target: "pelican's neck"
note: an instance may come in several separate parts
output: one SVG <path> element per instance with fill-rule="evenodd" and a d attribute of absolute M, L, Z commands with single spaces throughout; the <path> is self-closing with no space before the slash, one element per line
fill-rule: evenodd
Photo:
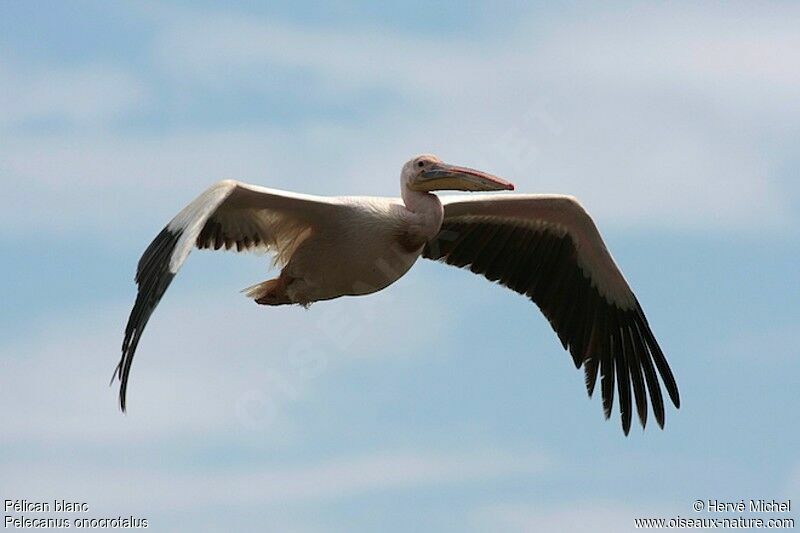
<path fill-rule="evenodd" d="M 407 213 L 408 232 L 413 237 L 418 239 L 422 242 L 426 242 L 436 236 L 440 229 L 444 217 L 443 207 L 439 199 L 436 195 L 430 193 L 411 190 L 407 186 L 402 186 L 402 198 L 406 207 Z"/>

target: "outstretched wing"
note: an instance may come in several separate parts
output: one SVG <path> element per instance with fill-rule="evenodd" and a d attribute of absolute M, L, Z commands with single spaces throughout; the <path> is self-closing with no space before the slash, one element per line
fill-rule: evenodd
<path fill-rule="evenodd" d="M 584 367 L 588 392 L 592 396 L 599 369 L 605 417 L 609 417 L 613 406 L 615 374 L 623 431 L 629 433 L 632 413 L 631 387 L 641 424 L 645 427 L 647 416 L 647 388 L 658 425 L 664 426 L 664 407 L 656 368 L 674 405 L 679 408 L 680 400 L 675 379 L 637 300 L 607 249 L 593 221 L 581 205 L 573 197 L 556 195 L 519 195 L 497 196 L 443 197 L 444 219 L 441 231 L 423 250 L 424 257 L 471 270 L 531 298 L 546 316 L 565 348 L 569 350 L 577 368 Z"/>
<path fill-rule="evenodd" d="M 126 327 L 122 348 L 122 355 L 114 374 L 120 381 L 119 401 L 122 411 L 126 409 L 126 393 L 131 364 L 142 333 L 152 313 L 194 246 L 204 248 L 245 250 L 262 249 L 274 252 L 279 263 L 285 263 L 302 240 L 340 206 L 334 199 L 292 193 L 250 185 L 231 180 L 224 180 L 213 185 L 187 206 L 161 231 L 144 252 L 139 262 L 135 279 L 138 286 L 138 293 Z"/>

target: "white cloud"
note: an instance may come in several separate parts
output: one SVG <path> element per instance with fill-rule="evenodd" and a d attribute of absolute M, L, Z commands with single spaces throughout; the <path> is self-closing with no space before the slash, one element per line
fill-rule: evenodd
<path fill-rule="evenodd" d="M 173 10 L 172 22 L 164 25 L 154 47 L 156 60 L 165 74 L 177 80 L 186 80 L 216 88 L 247 86 L 272 85 L 281 69 L 312 74 L 315 80 L 322 83 L 325 90 L 335 94 L 378 84 L 403 92 L 418 91 L 421 96 L 430 96 L 429 92 L 444 86 L 439 80 L 442 65 L 460 71 L 482 64 L 490 58 L 483 52 L 476 57 L 468 55 L 460 48 L 463 44 L 409 35 L 386 29 L 331 29 L 324 27 L 302 27 L 274 20 L 267 21 L 233 14 L 201 11 L 178 13 Z"/>
<path fill-rule="evenodd" d="M 122 238 L 139 228 L 159 228 L 187 203 L 213 182 L 226 178 L 269 182 L 277 186 L 291 184 L 289 174 L 281 171 L 286 165 L 286 157 L 280 155 L 281 147 L 288 144 L 277 131 L 262 130 L 258 132 L 219 132 L 214 134 L 172 135 L 166 138 L 122 138 L 109 136 L 75 135 L 68 137 L 22 137 L 11 139 L 0 148 L 4 179 L 8 179 L 7 208 L 0 216 L 7 229 L 12 228 L 15 233 L 28 231 L 61 234 L 85 231 L 91 236 Z M 24 228 L 17 223 L 26 220 Z"/>
<path fill-rule="evenodd" d="M 107 509 L 125 516 L 129 513 L 145 512 L 151 515 L 193 509 L 200 514 L 209 507 L 253 509 L 268 505 L 309 504 L 346 499 L 384 492 L 446 486 L 453 484 L 525 477 L 542 472 L 548 461 L 538 453 L 516 454 L 490 449 L 469 451 L 413 452 L 394 450 L 373 452 L 289 465 L 266 460 L 263 465 L 248 464 L 246 468 L 235 466 L 200 472 L 171 467 L 132 465 L 94 461 L 88 464 L 77 461 L 61 466 L 48 465 L 46 472 L 37 464 L 16 463 L 3 465 L 4 475 L 1 487 L 5 496 L 16 499 L 24 496 L 35 501 L 60 499 L 67 495 L 74 501 L 88 501 L 94 509 Z"/>
<path fill-rule="evenodd" d="M 482 166 L 514 179 L 520 191 L 567 192 L 580 196 L 602 225 L 663 227 L 684 230 L 752 232 L 791 228 L 796 217 L 789 186 L 780 175 L 792 154 L 766 144 L 765 138 L 785 138 L 800 117 L 793 96 L 800 88 L 800 79 L 794 66 L 800 47 L 791 22 L 798 9 L 788 5 L 760 17 L 733 16 L 710 7 L 667 6 L 585 13 L 568 24 L 542 25 L 537 18 L 523 19 L 508 34 L 475 42 L 459 37 L 419 37 L 388 30 L 313 28 L 226 14 L 175 10 L 157 25 L 153 66 L 191 99 L 192 87 L 212 87 L 235 96 L 241 90 L 280 82 L 273 69 L 300 69 L 319 81 L 307 89 L 329 101 L 365 88 L 383 89 L 400 96 L 393 105 L 368 113 L 354 125 L 312 117 L 295 124 L 162 133 L 146 136 L 15 137 L 2 147 L 3 177 L 15 183 L 3 227 L 31 212 L 31 229 L 51 232 L 84 230 L 104 235 L 139 225 L 150 228 L 163 222 L 209 183 L 227 176 L 277 187 L 331 194 L 397 194 L 397 176 L 402 162 L 413 153 L 431 150 L 453 161 Z M 125 196 L 124 206 L 107 199 Z M 157 210 L 158 220 L 143 220 Z"/>
<path fill-rule="evenodd" d="M 797 58 L 800 41 L 793 24 L 800 12 L 796 6 L 784 5 L 769 12 L 741 5 L 734 9 L 675 5 L 667 6 L 642 6 L 629 10 L 588 8 L 565 24 L 542 25 L 548 14 L 532 13 L 518 20 L 508 32 L 491 39 L 454 34 L 434 37 L 398 32 L 395 28 L 346 28 L 307 27 L 228 13 L 171 10 L 170 23 L 164 24 L 155 46 L 155 54 L 166 74 L 182 79 L 188 77 L 201 84 L 234 84 L 268 82 L 272 78 L 269 67 L 307 69 L 332 84 L 325 89 L 347 89 L 380 84 L 398 91 L 435 99 L 436 105 L 454 104 L 462 108 L 466 98 L 486 97 L 486 90 L 499 91 L 503 97 L 513 97 L 507 112 L 519 115 L 519 100 L 539 100 L 538 88 L 556 79 L 566 89 L 585 82 L 602 89 L 633 90 L 644 96 L 641 89 L 669 90 L 681 88 L 698 92 L 718 104 L 740 106 L 745 100 L 753 111 L 778 110 L 782 113 L 800 83 L 800 74 L 792 68 Z M 765 94 L 781 97 L 765 102 L 754 97 Z"/>
<path fill-rule="evenodd" d="M 2 434 L 4 442 L 41 442 L 53 439 L 102 445 L 127 439 L 149 441 L 179 436 L 235 433 L 244 438 L 256 437 L 282 443 L 293 437 L 288 414 L 295 403 L 305 400 L 309 387 L 339 361 L 375 357 L 414 357 L 435 337 L 438 342 L 447 342 L 445 322 L 450 319 L 428 284 L 423 279 L 413 283 L 400 282 L 397 287 L 365 298 L 346 298 L 313 306 L 308 310 L 297 308 L 272 309 L 257 306 L 236 291 L 267 275 L 257 272 L 258 278 L 227 281 L 224 267 L 215 272 L 218 290 L 208 290 L 208 279 L 199 280 L 192 265 L 194 259 L 202 267 L 202 258 L 190 257 L 186 277 L 179 277 L 154 314 L 137 352 L 128 393 L 128 415 L 119 414 L 116 403 L 117 384 L 107 387 L 119 354 L 124 325 L 132 302 L 72 312 L 66 316 L 38 317 L 35 323 L 25 325 L 16 339 L 0 344 L 0 358 L 5 362 L 0 381 L 0 404 L 16 406 L 4 419 Z M 426 316 L 419 315 L 420 307 L 426 309 Z"/>
<path fill-rule="evenodd" d="M 106 387 L 118 350 L 125 307 L 111 305 L 48 320 L 44 318 L 15 341 L 0 346 L 4 367 L 0 380 L 0 403 L 9 406 L 0 433 L 5 451 L 0 463 L 3 473 L 0 489 L 6 498 L 26 498 L 36 501 L 58 498 L 90 502 L 96 518 L 104 513 L 140 513 L 153 519 L 180 510 L 202 511 L 210 506 L 230 507 L 299 504 L 355 497 L 382 492 L 527 476 L 541 471 L 549 462 L 539 453 L 514 453 L 499 449 L 463 449 L 444 452 L 391 448 L 311 460 L 286 460 L 285 456 L 297 436 L 291 405 L 308 400 L 308 391 L 338 360 L 356 357 L 409 357 L 422 352 L 429 335 L 441 336 L 435 299 L 424 287 L 376 295 L 377 301 L 349 299 L 346 316 L 336 304 L 276 312 L 249 305 L 237 305 L 239 295 L 215 293 L 186 299 L 182 288 L 157 311 L 141 345 L 134 367 L 127 416 L 117 412 L 114 389 Z M 200 442 L 232 447 L 234 456 L 243 446 L 259 450 L 259 457 L 199 470 L 168 459 L 183 457 L 181 447 L 201 448 Z M 384 307 L 391 299 L 392 319 L 377 316 L 375 306 Z M 414 336 L 396 336 L 396 330 L 415 330 Z M 414 314 L 421 304 L 430 312 L 423 317 Z M 413 326 L 424 320 L 428 329 Z"/>
<path fill-rule="evenodd" d="M 658 225 L 736 227 L 785 225 L 791 212 L 773 176 L 773 163 L 762 155 L 756 130 L 786 126 L 787 114 L 797 116 L 792 96 L 800 87 L 800 77 L 792 73 L 800 45 L 791 24 L 779 16 L 743 21 L 700 10 L 686 9 L 682 17 L 645 9 L 585 18 L 568 27 L 540 34 L 520 31 L 497 41 L 431 40 L 388 32 L 363 31 L 333 32 L 256 23 L 230 17 L 210 21 L 192 17 L 180 24 L 169 42 L 181 40 L 184 56 L 172 46 L 160 48 L 176 72 L 183 72 L 181 64 L 215 79 L 225 78 L 219 68 L 265 73 L 272 61 L 310 68 L 336 87 L 383 86 L 408 95 L 420 106 L 379 125 L 366 150 L 376 150 L 376 171 L 397 168 L 397 147 L 407 146 L 406 153 L 432 148 L 454 157 L 475 160 L 514 177 L 525 190 L 569 191 L 583 196 L 599 215 L 628 223 L 652 222 Z M 363 163 L 355 143 L 353 173 Z M 764 101 L 771 113 L 764 117 Z"/>
<path fill-rule="evenodd" d="M 0 63 L 0 85 L 2 89 L 4 102 L 0 110 L 0 128 L 9 131 L 26 123 L 48 121 L 64 122 L 71 126 L 85 127 L 98 127 L 137 109 L 147 100 L 147 90 L 142 81 L 122 67 L 105 64 L 88 64 L 77 66 L 44 65 L 34 66 L 4 61 Z"/>

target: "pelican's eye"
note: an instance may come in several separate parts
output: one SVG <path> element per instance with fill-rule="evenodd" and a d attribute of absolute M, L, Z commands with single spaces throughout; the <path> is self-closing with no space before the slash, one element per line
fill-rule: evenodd
<path fill-rule="evenodd" d="M 421 168 L 422 167 L 425 165 L 424 161 L 418 161 L 417 166 Z"/>

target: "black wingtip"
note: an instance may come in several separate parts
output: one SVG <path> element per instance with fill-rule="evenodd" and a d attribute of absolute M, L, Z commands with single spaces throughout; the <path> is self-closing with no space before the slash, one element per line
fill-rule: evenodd
<path fill-rule="evenodd" d="M 122 388 L 121 388 L 119 396 L 119 406 L 120 410 L 124 415 L 127 411 L 126 402 L 126 390 Z"/>
<path fill-rule="evenodd" d="M 115 380 L 118 379 L 122 380 L 122 361 L 119 362 L 112 373 L 111 378 L 109 382 L 109 387 L 113 386 Z M 118 402 L 121 412 L 126 413 L 125 396 L 125 390 L 121 387 L 119 395 Z"/>
<path fill-rule="evenodd" d="M 667 386 L 667 390 L 675 408 L 680 410 L 681 401 L 677 385 L 674 381 L 674 377 L 673 379 L 672 386 Z"/>
<path fill-rule="evenodd" d="M 530 298 L 542 311 L 555 331 L 561 344 L 571 355 L 576 368 L 584 367 L 586 389 L 590 398 L 599 387 L 605 419 L 611 418 L 616 394 L 623 431 L 627 436 L 633 423 L 634 402 L 641 428 L 646 428 L 648 412 L 648 391 L 655 421 L 663 428 L 665 419 L 662 383 L 676 408 L 681 404 L 675 379 L 634 296 L 620 300 L 603 293 L 578 260 L 578 250 L 572 234 L 490 220 L 472 221 L 456 217 L 443 223 L 441 232 L 423 249 L 423 257 L 441 261 L 460 268 L 467 268 Z"/>
<path fill-rule="evenodd" d="M 593 394 L 595 387 L 597 375 L 598 364 L 597 360 L 590 356 L 584 363 L 585 383 L 588 395 L 591 398 Z"/>
<path fill-rule="evenodd" d="M 171 258 L 182 232 L 171 230 L 166 226 L 147 248 L 138 264 L 136 278 L 138 289 L 136 300 L 129 316 L 122 345 L 122 354 L 113 376 L 111 382 L 116 378 L 120 380 L 119 405 L 122 412 L 126 412 L 126 395 L 131 366 L 134 355 L 143 331 L 149 319 L 172 280 L 175 274 L 169 270 Z"/>
<path fill-rule="evenodd" d="M 111 379 L 110 379 L 109 383 L 109 387 L 113 386 L 113 384 L 115 380 L 117 377 L 119 369 L 119 363 L 112 373 Z"/>
<path fill-rule="evenodd" d="M 614 367 L 610 354 L 605 354 L 601 364 L 601 378 L 602 400 L 604 415 L 606 419 L 610 418 L 613 406 L 615 377 Z"/>

